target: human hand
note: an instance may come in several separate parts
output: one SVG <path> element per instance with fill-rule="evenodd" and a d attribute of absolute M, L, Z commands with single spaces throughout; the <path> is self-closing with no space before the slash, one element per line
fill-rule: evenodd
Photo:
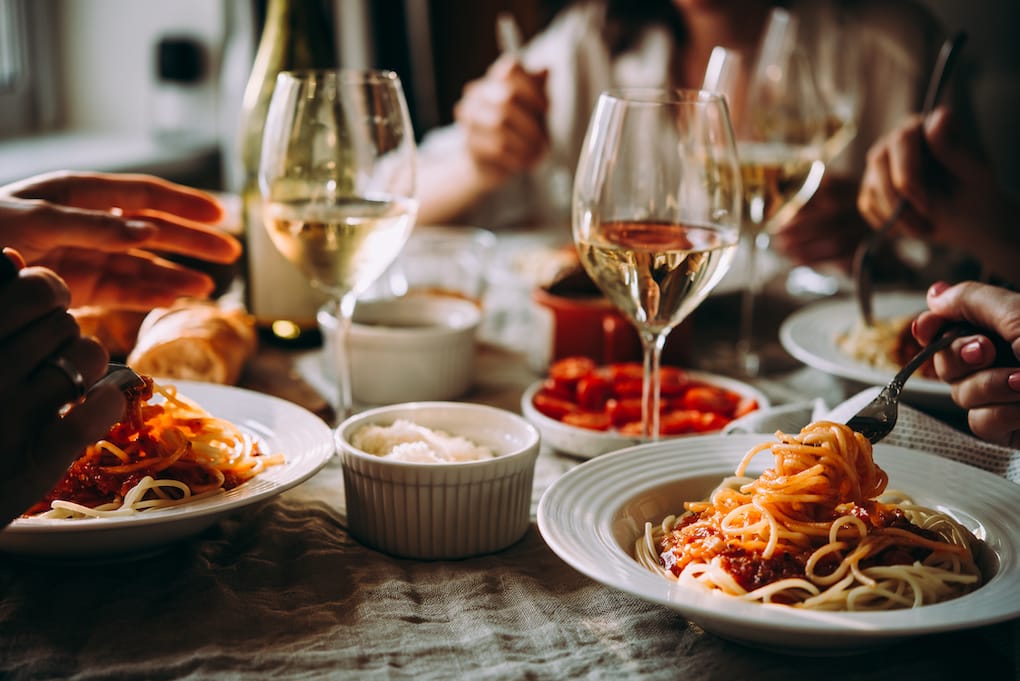
<path fill-rule="evenodd" d="M 152 251 L 185 255 L 216 263 L 232 263 L 242 252 L 238 241 L 211 225 L 222 218 L 222 207 L 208 194 L 151 176 L 92 173 L 62 172 L 34 177 L 0 188 L 0 244 L 18 249 L 29 264 L 47 266 L 63 277 L 71 291 L 73 307 L 90 304 L 143 311 L 170 304 L 179 297 L 207 297 L 215 285 L 209 276 L 159 257 Z"/>
<path fill-rule="evenodd" d="M 776 229 L 772 235 L 772 242 L 778 251 L 798 264 L 815 265 L 824 262 L 834 262 L 849 271 L 855 248 L 868 231 L 868 227 L 856 210 L 857 185 L 855 180 L 846 177 L 826 176 L 810 200 L 790 219 Z"/>
<path fill-rule="evenodd" d="M 101 438 L 124 415 L 125 399 L 117 388 L 101 386 L 89 389 L 105 372 L 108 359 L 105 349 L 93 339 L 81 337 L 77 324 L 67 312 L 70 294 L 63 282 L 52 272 L 43 268 L 23 268 L 9 280 L 0 282 L 0 354 L 4 359 L 5 369 L 0 374 L 0 510 L 0 528 L 25 511 L 56 484 L 72 461 L 91 443 Z M 23 267 L 21 256 L 7 249 L 7 257 Z M 81 373 L 81 385 L 73 383 L 73 372 Z M 65 413 L 62 408 L 69 403 L 74 403 Z"/>
<path fill-rule="evenodd" d="M 968 411 L 969 426 L 978 437 L 997 444 L 1020 448 L 1020 294 L 1003 288 L 975 282 L 964 282 L 951 287 L 941 282 L 930 287 L 927 297 L 929 311 L 921 314 L 914 323 L 913 334 L 921 344 L 929 344 L 947 320 L 962 320 L 986 330 L 987 334 L 962 337 L 954 341 L 949 348 L 936 354 L 934 364 L 937 375 L 951 386 L 953 401 Z"/>
<path fill-rule="evenodd" d="M 545 89 L 548 71 L 528 72 L 515 58 L 503 57 L 495 62 L 483 77 L 467 84 L 461 99 L 454 107 L 454 117 L 465 130 L 468 150 L 476 166 L 495 185 L 513 175 L 532 168 L 541 158 L 549 147 L 549 137 L 545 118 L 549 104 Z"/>
<path fill-rule="evenodd" d="M 983 260 L 986 252 L 1011 239 L 1008 227 L 1015 218 L 1015 211 L 1006 195 L 999 190 L 991 165 L 972 147 L 963 141 L 951 114 L 945 107 L 938 107 L 925 119 L 918 115 L 911 116 L 898 127 L 883 137 L 870 149 L 858 199 L 859 211 L 871 225 L 878 227 L 892 214 L 901 198 L 906 202 L 895 227 L 909 235 L 960 249 Z"/>

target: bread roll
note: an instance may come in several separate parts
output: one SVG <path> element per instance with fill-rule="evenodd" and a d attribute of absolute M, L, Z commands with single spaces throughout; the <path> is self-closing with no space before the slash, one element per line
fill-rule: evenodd
<path fill-rule="evenodd" d="M 78 322 L 82 335 L 95 337 L 105 348 L 113 359 L 124 359 L 135 345 L 140 326 L 145 316 L 144 312 L 116 310 L 98 306 L 83 306 L 70 309 L 70 313 Z"/>
<path fill-rule="evenodd" d="M 168 308 L 157 308 L 146 316 L 139 330 L 137 344 L 128 357 L 127 363 L 139 372 L 156 377 L 234 384 L 238 381 L 246 363 L 253 356 L 257 344 L 253 318 L 240 309 L 222 308 L 213 303 L 187 302 Z"/>

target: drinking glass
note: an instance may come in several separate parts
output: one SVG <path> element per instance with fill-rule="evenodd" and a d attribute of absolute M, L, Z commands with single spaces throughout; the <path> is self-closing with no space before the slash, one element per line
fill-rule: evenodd
<path fill-rule="evenodd" d="M 415 141 L 399 76 L 389 71 L 344 69 L 340 70 L 282 72 L 278 77 L 267 115 L 259 174 L 265 226 L 275 247 L 309 279 L 312 286 L 329 294 L 328 312 L 339 319 L 335 343 L 338 389 L 336 415 L 342 421 L 350 412 L 352 403 L 349 331 L 358 294 L 378 278 L 399 255 L 411 231 L 417 214 Z"/>
<path fill-rule="evenodd" d="M 715 93 L 692 90 L 635 89 L 606 91 L 599 97 L 587 131 L 575 177 L 572 212 L 573 236 L 582 266 L 607 297 L 637 329 L 643 347 L 642 436 L 654 441 L 659 435 L 659 370 L 661 351 L 669 332 L 698 306 L 721 279 L 731 264 L 739 242 L 741 202 L 740 166 L 725 98 Z"/>
<path fill-rule="evenodd" d="M 705 85 L 724 94 L 731 105 L 742 173 L 746 284 L 742 292 L 736 357 L 723 360 L 742 375 L 753 377 L 761 371 L 762 358 L 754 329 L 755 304 L 761 294 L 762 282 L 758 269 L 761 256 L 769 247 L 770 232 L 791 218 L 812 196 L 820 184 L 825 168 L 824 155 L 829 111 L 819 89 L 807 56 L 796 47 L 796 19 L 786 10 L 776 9 L 772 13 L 756 57 L 749 71 L 743 71 L 743 57 L 731 50 L 715 47 Z M 740 71 L 740 75 L 727 77 L 725 84 L 709 82 L 716 74 Z"/>

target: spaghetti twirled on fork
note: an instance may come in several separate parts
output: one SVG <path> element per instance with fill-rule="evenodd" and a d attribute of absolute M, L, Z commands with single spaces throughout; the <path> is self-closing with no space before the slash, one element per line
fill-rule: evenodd
<path fill-rule="evenodd" d="M 842 424 L 822 421 L 808 425 L 796 436 L 776 432 L 777 442 L 766 442 L 749 450 L 732 476 L 725 479 L 705 501 L 686 501 L 683 515 L 666 517 L 658 526 L 647 522 L 644 535 L 636 541 L 635 556 L 644 566 L 693 586 L 720 591 L 747 600 L 831 610 L 871 610 L 915 607 L 954 598 L 976 588 L 982 579 L 973 555 L 975 538 L 947 514 L 913 504 L 905 495 L 886 492 L 887 474 L 873 462 L 871 442 Z M 743 477 L 753 456 L 770 449 L 775 463 L 755 479 Z"/>
<path fill-rule="evenodd" d="M 284 463 L 283 455 L 263 453 L 255 439 L 230 422 L 213 416 L 195 402 L 178 394 L 175 386 L 158 384 L 145 377 L 145 385 L 130 395 L 124 419 L 112 427 L 105 438 L 90 446 L 69 468 L 57 485 L 24 515 L 58 518 L 106 517 L 132 514 L 149 509 L 173 506 L 233 488 L 257 475 L 267 467 Z M 155 394 L 162 397 L 160 402 L 151 401 Z"/>

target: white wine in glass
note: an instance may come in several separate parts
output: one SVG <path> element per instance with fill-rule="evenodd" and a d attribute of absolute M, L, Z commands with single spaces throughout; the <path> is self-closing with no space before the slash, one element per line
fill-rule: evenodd
<path fill-rule="evenodd" d="M 760 255 L 769 246 L 769 233 L 789 220 L 812 196 L 820 184 L 825 171 L 824 150 L 830 113 L 817 86 L 811 64 L 796 45 L 796 20 L 787 10 L 773 9 L 752 68 L 746 73 L 742 71 L 743 58 L 732 50 L 716 47 L 712 56 L 714 71 L 706 74 L 741 71 L 740 76 L 729 78 L 723 93 L 734 106 L 733 116 L 743 177 L 745 234 L 746 240 L 745 286 L 742 294 L 738 338 L 732 357 L 721 357 L 717 362 L 744 376 L 756 376 L 760 372 L 762 360 L 754 327 L 754 308 L 761 291 L 761 279 L 758 270 Z M 727 60 L 738 66 L 726 67 Z"/>
<path fill-rule="evenodd" d="M 313 286 L 330 295 L 329 313 L 339 317 L 338 336 L 330 346 L 338 351 L 335 363 L 338 382 L 337 419 L 342 421 L 352 408 L 348 335 L 357 295 L 375 281 L 400 254 L 414 224 L 417 212 L 416 177 L 416 147 L 400 80 L 393 72 L 364 70 L 282 72 L 278 77 L 266 121 L 259 174 L 265 227 L 275 247 L 304 274 Z"/>
<path fill-rule="evenodd" d="M 572 220 L 574 240 L 584 269 L 613 304 L 637 327 L 644 351 L 642 427 L 644 437 L 655 441 L 659 434 L 659 367 L 662 349 L 670 330 L 686 318 L 721 280 L 732 261 L 739 241 L 741 201 L 740 170 L 726 102 L 719 94 L 690 90 L 637 89 L 608 91 L 600 95 L 586 135 L 574 183 Z"/>

